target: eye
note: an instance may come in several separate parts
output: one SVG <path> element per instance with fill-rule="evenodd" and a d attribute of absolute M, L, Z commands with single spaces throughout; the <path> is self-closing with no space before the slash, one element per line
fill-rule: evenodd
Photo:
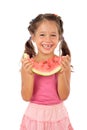
<path fill-rule="evenodd" d="M 51 34 L 52 37 L 56 37 L 56 34 Z"/>
<path fill-rule="evenodd" d="M 40 36 L 44 36 L 46 35 L 42 33 L 41 35 L 40 33 Z"/>

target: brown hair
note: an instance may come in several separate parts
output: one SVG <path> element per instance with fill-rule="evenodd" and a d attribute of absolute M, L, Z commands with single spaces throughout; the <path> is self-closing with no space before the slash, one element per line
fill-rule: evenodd
<path fill-rule="evenodd" d="M 71 56 L 71 54 L 68 46 L 63 36 L 63 31 L 64 33 L 63 26 L 63 22 L 60 16 L 54 14 L 50 14 L 46 13 L 47 14 L 39 14 L 36 18 L 31 21 L 30 21 L 28 29 L 30 33 L 30 34 L 34 34 L 37 29 L 39 25 L 39 22 L 40 24 L 43 20 L 47 19 L 45 20 L 54 21 L 55 21 L 58 27 L 58 31 L 60 36 L 61 44 L 61 48 L 60 48 L 62 53 L 60 54 L 64 56 L 67 55 Z M 25 44 L 25 48 L 24 53 L 25 51 L 28 55 L 29 53 L 30 58 L 35 56 L 36 54 L 35 49 L 32 42 L 31 37 L 29 39 Z"/>

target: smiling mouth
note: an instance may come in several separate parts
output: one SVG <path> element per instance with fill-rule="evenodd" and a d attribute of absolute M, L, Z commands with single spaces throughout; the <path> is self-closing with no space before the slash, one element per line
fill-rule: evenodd
<path fill-rule="evenodd" d="M 51 49 L 53 45 L 51 44 L 42 43 L 42 46 L 43 48 L 48 50 Z"/>

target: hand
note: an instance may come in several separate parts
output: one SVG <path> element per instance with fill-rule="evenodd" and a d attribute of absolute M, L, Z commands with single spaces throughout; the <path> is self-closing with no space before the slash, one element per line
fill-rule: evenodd
<path fill-rule="evenodd" d="M 71 59 L 69 55 L 65 55 L 67 56 L 62 56 L 61 59 L 61 63 L 62 71 L 60 72 L 66 72 L 66 73 L 71 71 L 71 67 L 70 62 L 71 64 Z"/>
<path fill-rule="evenodd" d="M 29 74 L 33 74 L 32 69 L 33 64 L 33 60 L 28 57 L 26 58 L 22 58 L 21 63 L 22 61 L 22 68 Z"/>

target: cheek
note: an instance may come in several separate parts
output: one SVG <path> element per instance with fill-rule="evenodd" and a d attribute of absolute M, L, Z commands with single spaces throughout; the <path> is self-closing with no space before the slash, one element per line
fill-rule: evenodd
<path fill-rule="evenodd" d="M 59 40 L 55 40 L 55 48 L 58 46 L 59 42 Z"/>
<path fill-rule="evenodd" d="M 59 39 L 55 39 L 54 42 L 56 46 L 59 42 Z"/>

